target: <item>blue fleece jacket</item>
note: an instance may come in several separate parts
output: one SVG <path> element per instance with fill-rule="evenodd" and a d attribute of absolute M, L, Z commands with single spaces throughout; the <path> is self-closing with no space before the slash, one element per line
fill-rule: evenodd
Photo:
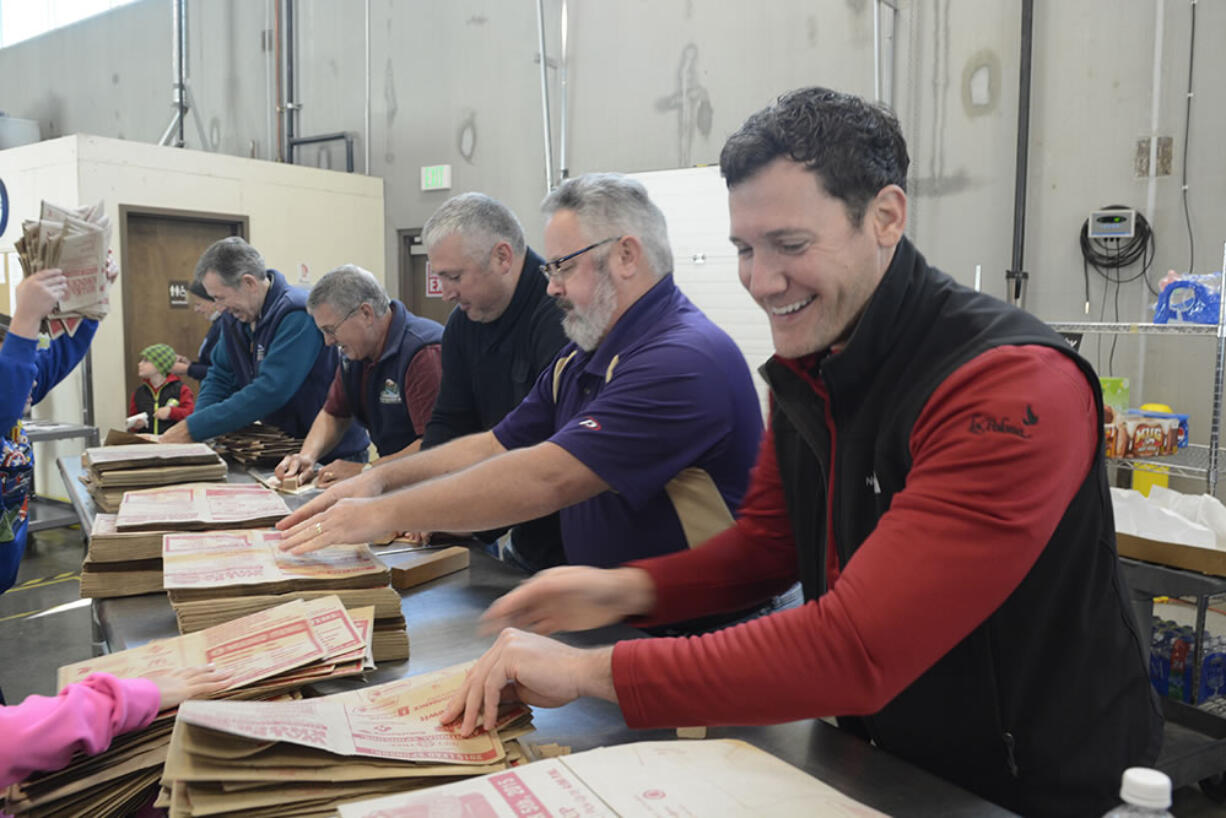
<path fill-rule="evenodd" d="M 33 463 L 32 450 L 20 423 L 27 396 L 36 404 L 56 385 L 72 371 L 87 351 L 97 328 L 97 321 L 84 320 L 74 336 L 64 335 L 54 341 L 48 349 L 38 350 L 36 340 L 8 333 L 0 350 L 0 451 L 0 594 L 14 584 L 26 545 L 28 522 L 28 497 Z"/>
<path fill-rule="evenodd" d="M 212 361 L 197 398 L 195 411 L 186 420 L 192 439 L 199 441 L 242 428 L 264 417 L 285 404 L 287 397 L 295 394 L 312 368 L 322 346 L 322 337 L 307 312 L 290 312 L 281 321 L 271 344 L 254 380 L 242 388 L 236 388 L 233 366 L 229 360 L 225 343 L 217 343 L 212 352 Z M 243 324 L 243 329 L 249 334 L 250 330 Z"/>

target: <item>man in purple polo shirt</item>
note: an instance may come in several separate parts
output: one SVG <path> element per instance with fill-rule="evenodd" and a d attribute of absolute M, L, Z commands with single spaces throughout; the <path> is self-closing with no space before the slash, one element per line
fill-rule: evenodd
<path fill-rule="evenodd" d="M 761 415 L 748 368 L 736 345 L 675 287 L 665 219 L 638 182 L 613 174 L 592 174 L 569 180 L 546 198 L 542 208 L 550 217 L 544 235 L 550 261 L 540 268 L 565 315 L 563 326 L 571 341 L 539 378 L 526 400 L 491 431 L 470 435 L 340 483 L 278 524 L 288 534 L 282 547 L 300 553 L 337 543 L 372 540 L 397 530 L 486 530 L 560 509 L 564 546 L 569 563 L 605 566 L 685 549 L 732 525 L 761 436 Z"/>

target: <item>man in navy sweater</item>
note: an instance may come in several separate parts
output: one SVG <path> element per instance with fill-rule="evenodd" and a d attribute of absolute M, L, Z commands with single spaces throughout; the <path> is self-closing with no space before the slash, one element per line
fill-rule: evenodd
<path fill-rule="evenodd" d="M 36 404 L 76 366 L 88 349 L 99 323 L 91 319 L 84 319 L 74 335 L 63 335 L 53 341 L 48 349 L 39 350 L 37 341 L 40 321 L 52 311 L 66 290 L 66 278 L 59 269 L 49 269 L 24 278 L 16 287 L 16 308 L 0 351 L 0 428 L 4 431 L 0 443 L 0 594 L 14 584 L 26 544 L 28 523 L 28 506 L 33 470 L 32 449 L 20 423 L 26 404 Z"/>
<path fill-rule="evenodd" d="M 222 324 L 221 337 L 213 352 L 212 363 L 198 396 L 195 413 L 161 437 L 162 442 L 186 442 L 202 440 L 239 429 L 259 420 L 298 438 L 305 437 L 325 400 L 338 360 L 337 350 L 324 345 L 323 337 L 306 311 L 306 291 L 289 285 L 282 273 L 267 268 L 261 254 L 240 237 L 230 237 L 211 244 L 197 263 L 195 277 L 225 314 L 217 319 Z M 354 423 L 321 461 L 363 458 L 370 443 L 364 427 Z"/>

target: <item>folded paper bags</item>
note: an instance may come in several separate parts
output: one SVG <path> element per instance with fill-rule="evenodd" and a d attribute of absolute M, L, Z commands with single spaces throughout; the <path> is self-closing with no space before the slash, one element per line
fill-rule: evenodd
<path fill-rule="evenodd" d="M 95 517 L 88 539 L 87 554 L 82 566 L 80 592 L 82 598 L 111 598 L 159 592 L 163 590 L 162 581 L 161 541 L 164 532 L 118 532 L 115 514 L 98 513 Z"/>
<path fill-rule="evenodd" d="M 186 634 L 279 605 L 294 599 L 308 600 L 330 595 L 336 595 L 346 608 L 373 606 L 376 628 L 386 622 L 394 623 L 398 621 L 403 630 L 400 595 L 388 585 L 377 588 L 293 591 L 281 594 L 263 594 L 202 599 L 189 601 L 172 601 L 180 633 Z"/>
<path fill-rule="evenodd" d="M 754 746 L 738 740 L 640 742 L 550 758 L 508 770 L 421 791 L 399 793 L 338 807 L 341 818 L 418 818 L 447 815 L 489 818 L 538 818 L 573 815 L 588 818 L 658 818 L 662 816 L 702 816 L 706 818 L 793 818 L 800 815 L 875 816 L 883 815 Z"/>
<path fill-rule="evenodd" d="M 281 603 L 296 591 L 317 596 L 341 591 L 345 594 L 344 604 L 352 607 L 376 606 L 381 614 L 374 623 L 372 642 L 376 662 L 408 659 L 409 641 L 398 595 L 389 587 L 390 569 L 372 554 L 368 545 L 339 545 L 296 556 L 280 550 L 281 531 L 234 530 L 224 531 L 169 533 L 164 535 L 162 548 L 163 582 L 184 634 L 196 629 L 184 626 L 187 622 L 215 624 L 230 613 L 247 613 Z"/>
<path fill-rule="evenodd" d="M 219 456 L 208 446 L 202 443 L 178 444 L 164 444 L 142 443 L 87 448 L 82 455 L 82 465 L 100 474 L 129 469 L 148 469 L 195 465 L 214 465 L 221 462 Z"/>
<path fill-rule="evenodd" d="M 14 244 L 24 275 L 29 276 L 44 269 L 60 268 L 67 280 L 67 287 L 50 314 L 42 320 L 42 330 L 54 339 L 64 334 L 74 335 L 84 318 L 101 319 L 109 313 L 109 289 L 119 272 L 110 255 L 111 223 L 102 200 L 91 206 L 68 208 L 55 205 L 43 200 L 40 207 L 39 220 L 23 220 L 21 234 Z"/>
<path fill-rule="evenodd" d="M 369 652 L 374 609 L 346 610 L 334 596 L 310 602 L 297 601 L 189 636 L 155 642 L 136 648 L 60 668 L 59 685 L 77 681 L 94 672 L 107 672 L 128 678 L 209 662 L 235 671 L 227 688 L 217 697 L 296 699 L 298 688 L 321 679 L 354 675 L 371 666 Z M 122 816 L 131 814 L 156 794 L 169 745 L 174 711 L 164 711 L 146 728 L 116 738 L 108 749 L 96 756 L 79 756 L 64 770 L 34 776 L 8 789 L 4 804 L 6 812 L 28 818 L 59 816 Z"/>
<path fill-rule="evenodd" d="M 274 492 L 255 484 L 214 484 L 203 483 L 181 485 L 136 491 L 129 491 L 125 494 L 117 515 L 116 528 L 122 532 L 158 530 L 196 530 L 230 528 L 250 528 L 268 526 L 287 515 L 289 510 L 283 499 Z"/>
<path fill-rule="evenodd" d="M 162 553 L 166 587 L 173 601 L 259 594 L 274 594 L 294 590 L 354 588 L 387 586 L 390 579 L 389 568 L 374 556 L 367 545 L 338 545 L 301 555 L 291 554 L 280 549 L 282 533 L 278 531 L 237 530 L 165 534 L 163 539 Z"/>
<path fill-rule="evenodd" d="M 226 463 L 207 446 L 201 443 L 185 444 L 157 444 L 142 442 L 89 448 L 82 455 L 81 460 L 84 471 L 80 478 L 98 507 L 105 513 L 117 513 L 125 491 L 189 482 L 224 481 L 227 475 Z M 115 437 L 113 432 L 107 439 L 109 444 Z"/>
<path fill-rule="evenodd" d="M 437 721 L 444 707 L 461 685 L 467 664 L 355 691 L 298 702 L 188 702 L 180 708 L 167 756 L 159 804 L 167 806 L 171 816 L 273 816 L 335 815 L 336 804 L 370 795 L 421 788 L 507 769 L 525 759 L 516 739 L 530 731 L 530 712 L 521 705 L 509 705 L 500 715 L 496 731 L 463 738 Z"/>
<path fill-rule="evenodd" d="M 90 659 L 60 668 L 57 681 L 59 687 L 82 679 L 94 672 L 105 672 L 122 677 L 135 677 L 179 667 L 187 667 L 211 663 L 235 673 L 226 690 L 249 688 L 258 683 L 263 687 L 280 687 L 284 676 L 298 677 L 303 667 L 328 668 L 331 675 L 350 675 L 361 671 L 361 667 L 339 666 L 338 661 L 352 663 L 354 652 L 365 652 L 367 640 L 353 618 L 336 597 L 331 596 L 308 602 L 298 600 L 192 634 L 151 642 L 135 648 Z"/>
<path fill-rule="evenodd" d="M 286 455 L 298 453 L 301 449 L 303 441 L 287 434 L 278 428 L 264 424 L 256 424 L 242 429 L 213 438 L 212 445 L 218 453 L 245 466 L 276 466 Z"/>

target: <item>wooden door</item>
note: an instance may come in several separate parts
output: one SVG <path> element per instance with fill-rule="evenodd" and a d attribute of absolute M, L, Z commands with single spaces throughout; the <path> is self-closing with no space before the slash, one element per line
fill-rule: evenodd
<path fill-rule="evenodd" d="M 400 242 L 400 261 L 399 280 L 401 300 L 410 311 L 417 315 L 424 316 L 444 325 L 455 304 L 442 300 L 441 295 L 428 293 L 426 250 L 420 240 L 420 229 L 398 231 Z"/>
<path fill-rule="evenodd" d="M 234 235 L 246 235 L 246 217 L 120 207 L 120 228 L 123 236 L 122 282 L 124 317 L 124 352 L 126 389 L 129 396 L 140 382 L 136 370 L 141 350 L 152 344 L 164 342 L 193 361 L 209 326 L 209 321 L 189 308 L 186 288 L 193 278 L 196 263 L 205 249 L 219 239 Z M 199 384 L 185 377 L 187 384 L 198 392 Z"/>

